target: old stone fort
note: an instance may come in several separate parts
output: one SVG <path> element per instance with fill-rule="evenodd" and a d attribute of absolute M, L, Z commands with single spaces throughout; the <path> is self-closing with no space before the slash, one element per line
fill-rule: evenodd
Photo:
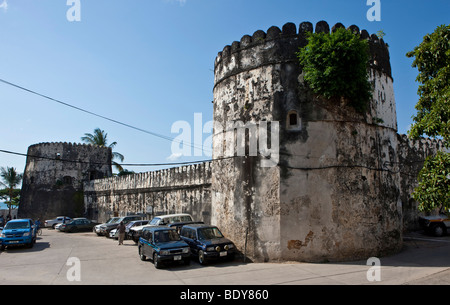
<path fill-rule="evenodd" d="M 113 178 L 111 168 L 111 150 L 107 148 L 67 143 L 43 143 L 30 146 L 24 175 L 19 216 L 45 219 L 59 215 L 84 216 L 102 222 L 113 216 L 142 213 L 150 217 L 161 214 L 187 212 L 197 220 L 216 225 L 243 251 L 245 245 L 248 258 L 258 262 L 291 260 L 313 262 L 354 260 L 386 255 L 401 250 L 403 230 L 413 229 L 417 222 L 417 204 L 410 196 L 417 183 L 417 175 L 426 157 L 443 148 L 442 142 L 426 139 L 413 141 L 397 133 L 396 108 L 388 47 L 383 40 L 353 25 L 349 28 L 368 41 L 370 48 L 370 80 L 373 86 L 373 98 L 367 113 L 363 115 L 346 106 L 313 95 L 304 83 L 296 52 L 307 43 L 306 32 L 328 32 L 345 26 L 339 23 L 332 27 L 322 20 L 315 25 L 305 21 L 298 26 L 292 23 L 247 35 L 227 46 L 216 56 L 215 69 L 213 119 L 224 126 L 229 121 L 256 122 L 279 122 L 279 151 L 269 159 L 278 161 L 272 166 L 262 166 L 268 156 L 248 154 L 238 156 L 235 150 L 226 150 L 226 142 L 235 140 L 236 129 L 213 132 L 213 161 L 192 165 Z"/>

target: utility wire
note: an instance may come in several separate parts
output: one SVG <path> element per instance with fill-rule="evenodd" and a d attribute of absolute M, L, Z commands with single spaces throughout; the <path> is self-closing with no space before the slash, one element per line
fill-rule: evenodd
<path fill-rule="evenodd" d="M 52 161 L 56 161 L 74 163 L 88 164 L 97 165 L 109 165 L 109 163 L 97 162 L 84 161 L 80 160 L 75 160 L 65 159 L 54 157 L 50 157 L 35 155 L 21 153 L 5 150 L 0 149 L 0 153 L 3 153 L 15 155 L 27 157 L 39 159 L 43 159 Z M 124 166 L 131 166 L 148 167 L 165 166 L 180 165 L 184 165 L 216 161 L 222 160 L 228 158 L 220 158 L 212 160 L 202 160 L 182 162 L 168 163 L 153 163 L 131 164 L 118 164 Z M 227 157 L 230 158 L 232 157 Z"/>
<path fill-rule="evenodd" d="M 329 169 L 336 168 L 362 168 L 375 171 L 379 171 L 388 172 L 393 174 L 398 173 L 413 177 L 417 177 L 406 172 L 399 170 L 391 170 L 383 167 L 390 162 L 385 162 L 382 167 L 372 167 L 364 165 L 360 165 L 356 164 L 355 165 L 347 164 L 349 165 L 342 164 L 326 165 L 315 167 L 302 167 L 290 166 L 282 163 L 278 163 L 277 166 L 288 169 L 295 170 L 299 170 L 308 171 Z M 122 166 L 131 166 L 148 167 L 165 166 L 186 165 L 210 162 L 219 161 L 237 158 L 241 156 L 231 156 L 229 157 L 222 157 L 214 159 L 206 160 L 200 160 L 184 162 L 168 163 L 157 163 L 151 164 L 147 163 L 139 164 L 119 164 Z M 0 149 L 0 153 L 10 154 L 39 159 L 43 159 L 53 161 L 87 164 L 98 165 L 108 165 L 110 164 L 99 162 L 93 162 L 78 160 L 72 160 L 53 157 L 40 156 L 20 153 Z"/>
<path fill-rule="evenodd" d="M 18 85 L 7 81 L 0 78 L 0 82 L 5 84 L 19 89 L 41 97 L 55 102 L 60 104 L 74 109 L 109 121 L 141 132 L 143 132 L 151 135 L 157 137 L 170 141 L 178 143 L 182 143 L 192 147 L 204 150 L 206 150 L 202 147 L 198 147 L 191 143 L 182 141 L 171 137 L 166 136 L 150 131 L 124 123 L 114 119 L 109 118 L 105 116 L 92 112 L 76 106 L 67 103 L 59 100 L 37 92 Z"/>

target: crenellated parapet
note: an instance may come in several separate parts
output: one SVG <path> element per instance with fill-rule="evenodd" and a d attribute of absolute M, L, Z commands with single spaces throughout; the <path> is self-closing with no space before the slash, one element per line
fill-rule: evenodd
<path fill-rule="evenodd" d="M 312 23 L 308 22 L 301 23 L 298 28 L 294 23 L 286 23 L 281 29 L 276 26 L 272 26 L 265 32 L 261 30 L 254 32 L 252 36 L 248 35 L 244 35 L 240 41 L 235 41 L 230 45 L 225 46 L 223 50 L 218 53 L 215 62 L 215 86 L 230 76 L 266 65 L 297 61 L 296 52 L 307 44 L 307 35 L 315 30 L 315 33 L 329 33 L 345 27 L 342 23 L 338 23 L 330 28 L 329 24 L 324 21 L 319 21 L 314 28 Z M 371 55 L 370 68 L 381 72 L 392 78 L 388 45 L 375 34 L 370 35 L 367 30 L 361 30 L 355 25 L 351 25 L 347 29 L 351 30 L 356 34 L 360 35 L 360 38 L 368 41 Z"/>
<path fill-rule="evenodd" d="M 111 163 L 112 155 L 111 148 L 91 145 L 62 142 L 53 142 L 51 143 L 42 143 L 31 145 L 28 149 L 21 193 L 21 203 L 19 209 L 19 216 L 46 219 L 60 215 L 66 215 L 71 217 L 83 215 L 84 209 L 83 204 L 82 185 L 84 181 L 112 176 Z"/>

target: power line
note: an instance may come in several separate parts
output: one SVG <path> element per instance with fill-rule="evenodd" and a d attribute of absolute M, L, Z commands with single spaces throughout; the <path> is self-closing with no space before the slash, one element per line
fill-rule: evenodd
<path fill-rule="evenodd" d="M 382 167 L 373 167 L 365 165 L 353 164 L 340 164 L 324 165 L 316 167 L 301 167 L 291 166 L 286 164 L 280 163 L 277 164 L 278 167 L 294 170 L 311 171 L 328 169 L 347 168 L 356 168 L 367 169 L 373 171 L 377 171 L 393 173 L 393 174 L 398 173 L 409 176 L 414 177 L 416 176 L 400 170 L 391 170 L 384 167 L 391 163 L 398 163 L 396 162 L 385 162 Z M 125 166 L 130 166 L 149 167 L 164 166 L 187 165 L 219 161 L 241 157 L 247 157 L 245 156 L 231 156 L 229 157 L 222 157 L 214 159 L 204 160 L 200 160 L 183 162 L 167 163 L 162 163 L 120 164 L 118 165 Z M 0 149 L 0 153 L 10 154 L 39 159 L 43 159 L 53 161 L 88 164 L 95 165 L 111 165 L 108 163 L 98 162 L 94 162 L 78 160 L 73 160 L 65 159 L 54 157 L 50 157 L 27 154 L 9 151 Z M 421 161 L 417 161 L 418 164 Z"/>
<path fill-rule="evenodd" d="M 43 159 L 51 161 L 56 161 L 74 163 L 88 164 L 97 165 L 111 165 L 108 163 L 98 162 L 94 162 L 79 160 L 75 160 L 65 159 L 54 157 L 50 157 L 35 155 L 21 153 L 5 150 L 0 149 L 0 153 L 3 153 L 27 157 L 39 159 Z M 162 166 L 185 165 L 201 163 L 216 161 L 227 159 L 228 158 L 219 158 L 217 159 L 189 161 L 184 162 L 164 163 L 152 163 L 130 164 L 118 164 L 122 166 L 150 167 Z M 232 157 L 227 157 L 230 158 Z"/>
<path fill-rule="evenodd" d="M 2 79 L 0 79 L 0 83 L 1 82 L 5 84 L 27 92 L 41 97 L 71 108 L 103 119 L 138 131 L 157 137 L 170 141 L 175 142 L 180 144 L 182 143 L 194 148 L 205 150 L 203 147 L 199 147 L 194 144 L 187 142 L 182 141 L 171 137 L 166 136 L 150 131 L 113 119 L 107 117 L 90 111 L 70 104 L 62 101 L 40 93 Z"/>

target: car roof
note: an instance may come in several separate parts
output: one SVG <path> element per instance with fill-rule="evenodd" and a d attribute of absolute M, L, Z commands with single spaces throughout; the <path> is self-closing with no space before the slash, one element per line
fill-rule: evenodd
<path fill-rule="evenodd" d="M 180 213 L 178 214 L 159 215 L 154 217 L 155 218 L 166 218 L 180 216 L 191 216 L 190 214 L 184 213 Z"/>
<path fill-rule="evenodd" d="M 189 227 L 194 229 L 203 228 L 217 228 L 217 226 L 205 224 L 194 223 L 196 224 L 187 224 L 183 226 L 183 228 L 185 227 Z"/>
<path fill-rule="evenodd" d="M 143 230 L 148 231 L 154 231 L 167 230 L 171 230 L 176 231 L 176 229 L 172 227 L 162 226 L 147 226 L 149 227 L 144 227 Z"/>
<path fill-rule="evenodd" d="M 27 218 L 25 219 L 15 219 L 8 221 L 11 222 L 18 222 L 31 221 L 31 219 Z"/>

